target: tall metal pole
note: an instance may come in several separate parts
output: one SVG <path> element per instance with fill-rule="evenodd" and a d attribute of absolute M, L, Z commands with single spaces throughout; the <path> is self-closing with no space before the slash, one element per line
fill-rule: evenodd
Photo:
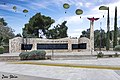
<path fill-rule="evenodd" d="M 54 61 L 54 34 L 53 36 L 52 47 L 52 58 Z"/>
<path fill-rule="evenodd" d="M 106 50 L 109 50 L 110 46 L 110 31 L 109 33 L 110 29 L 110 23 L 109 12 L 109 8 L 108 6 L 108 10 L 107 21 L 107 39 L 106 46 Z"/>
<path fill-rule="evenodd" d="M 100 22 L 100 53 L 101 51 L 101 38 L 102 40 L 101 28 L 102 22 Z"/>
<path fill-rule="evenodd" d="M 54 44 L 53 43 L 55 42 L 52 42 L 52 58 L 54 61 L 54 51 L 53 53 Z M 54 41 L 54 40 L 53 39 L 53 41 Z"/>
<path fill-rule="evenodd" d="M 109 11 L 109 7 L 105 6 L 101 6 L 100 5 L 99 10 L 107 10 L 108 11 L 107 18 L 107 35 L 106 46 L 106 50 L 109 50 L 110 46 L 110 39 L 109 41 L 110 37 L 110 32 L 109 34 L 110 28 L 110 24 Z"/>

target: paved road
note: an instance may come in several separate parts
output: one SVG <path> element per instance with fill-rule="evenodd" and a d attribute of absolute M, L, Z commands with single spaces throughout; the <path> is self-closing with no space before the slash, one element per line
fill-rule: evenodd
<path fill-rule="evenodd" d="M 59 80 L 57 79 L 46 78 L 40 77 L 30 76 L 24 75 L 14 74 L 12 73 L 0 72 L 0 80 Z M 4 77 L 4 78 L 3 79 L 3 77 Z"/>

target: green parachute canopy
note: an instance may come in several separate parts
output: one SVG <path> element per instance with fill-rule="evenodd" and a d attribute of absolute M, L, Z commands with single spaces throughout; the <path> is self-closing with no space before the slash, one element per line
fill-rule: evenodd
<path fill-rule="evenodd" d="M 108 10 L 108 7 L 106 6 L 101 6 L 100 5 L 99 10 Z"/>
<path fill-rule="evenodd" d="M 15 10 L 16 12 L 17 8 L 16 6 L 15 6 L 13 6 L 13 10 Z"/>
<path fill-rule="evenodd" d="M 84 12 L 80 9 L 78 9 L 74 12 L 78 15 L 84 14 L 82 13 Z"/>
<path fill-rule="evenodd" d="M 28 11 L 29 10 L 25 9 L 24 8 L 23 13 L 28 13 Z"/>
<path fill-rule="evenodd" d="M 63 8 L 67 9 L 71 6 L 67 3 L 64 3 L 63 6 Z"/>
<path fill-rule="evenodd" d="M 28 11 L 29 10 L 25 9 L 24 8 L 23 13 L 28 13 Z M 25 16 L 26 18 L 26 15 Z"/>

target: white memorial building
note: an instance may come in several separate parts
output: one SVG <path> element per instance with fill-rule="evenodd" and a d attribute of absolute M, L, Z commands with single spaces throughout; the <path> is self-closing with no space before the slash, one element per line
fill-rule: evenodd
<path fill-rule="evenodd" d="M 74 52 L 87 51 L 85 50 L 90 51 L 92 46 L 90 44 L 91 42 L 89 41 L 91 40 L 85 37 L 83 37 L 76 39 L 78 38 L 69 38 L 53 39 L 49 39 L 33 38 L 28 38 L 16 37 L 14 38 L 9 40 L 9 53 L 18 53 L 23 52 L 27 50 L 27 51 L 38 50 L 46 50 L 44 51 L 49 52 L 53 50 L 56 52 Z"/>

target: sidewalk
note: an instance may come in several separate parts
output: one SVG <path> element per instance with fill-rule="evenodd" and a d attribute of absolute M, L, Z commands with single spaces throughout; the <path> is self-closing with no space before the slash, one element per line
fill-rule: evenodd
<path fill-rule="evenodd" d="M 103 69 L 99 69 L 95 68 L 97 69 L 87 68 L 79 68 L 69 67 L 53 66 L 38 65 L 22 64 L 9 64 L 4 62 L 0 62 L 0 67 L 1 65 L 0 71 L 3 72 L 12 73 L 16 74 L 32 76 L 39 77 L 50 78 L 54 79 L 67 80 L 120 80 L 120 70 Z M 60 63 L 69 64 L 67 63 L 76 64 L 83 64 L 90 65 L 88 64 L 92 65 L 96 64 L 97 65 L 105 65 L 112 66 L 116 65 L 116 66 L 120 67 L 119 64 L 120 66 L 120 58 L 112 58 L 114 59 L 110 58 L 112 59 L 106 59 L 90 60 L 46 60 L 32 61 L 34 62 L 51 63 Z"/>
<path fill-rule="evenodd" d="M 58 79 L 54 79 L 48 78 L 38 77 L 25 75 L 16 74 L 14 73 L 15 74 L 12 73 L 0 72 L 0 80 L 13 80 L 11 79 L 16 80 L 60 80 Z"/>

